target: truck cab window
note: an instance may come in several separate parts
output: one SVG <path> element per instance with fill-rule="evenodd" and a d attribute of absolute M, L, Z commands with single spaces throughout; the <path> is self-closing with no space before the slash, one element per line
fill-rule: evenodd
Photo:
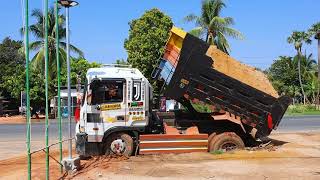
<path fill-rule="evenodd" d="M 109 103 L 122 102 L 123 100 L 123 89 L 125 81 L 126 80 L 120 79 L 118 80 L 99 80 L 93 81 L 91 85 L 92 95 L 92 99 L 91 101 L 92 105 L 102 104 L 105 103 Z"/>

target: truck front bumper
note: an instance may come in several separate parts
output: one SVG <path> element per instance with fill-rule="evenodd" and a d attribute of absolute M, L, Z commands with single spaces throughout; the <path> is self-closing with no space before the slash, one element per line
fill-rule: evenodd
<path fill-rule="evenodd" d="M 88 135 L 85 133 L 77 133 L 76 136 L 76 153 L 81 156 L 89 156 L 102 155 L 103 153 L 103 144 L 98 142 L 88 142 Z"/>

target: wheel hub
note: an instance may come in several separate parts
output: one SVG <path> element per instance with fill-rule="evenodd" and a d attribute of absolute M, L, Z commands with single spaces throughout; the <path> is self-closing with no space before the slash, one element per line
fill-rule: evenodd
<path fill-rule="evenodd" d="M 225 151 L 231 151 L 237 149 L 237 145 L 231 142 L 225 142 L 227 143 L 223 143 L 221 146 L 221 149 Z"/>
<path fill-rule="evenodd" d="M 125 144 L 121 139 L 117 139 L 115 140 L 111 143 L 111 144 L 110 148 L 112 152 L 116 154 L 120 154 L 124 152 L 125 148 Z"/>

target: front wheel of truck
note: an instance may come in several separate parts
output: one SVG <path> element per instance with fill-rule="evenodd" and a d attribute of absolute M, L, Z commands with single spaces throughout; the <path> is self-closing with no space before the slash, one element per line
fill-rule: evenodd
<path fill-rule="evenodd" d="M 123 133 L 116 133 L 111 135 L 106 139 L 105 146 L 105 155 L 114 155 L 123 156 L 130 157 L 133 151 L 133 140 L 131 136 L 127 134 Z"/>
<path fill-rule="evenodd" d="M 245 147 L 244 143 L 242 140 L 236 133 L 232 132 L 226 132 L 216 135 L 210 140 L 209 145 L 209 152 L 213 152 L 221 150 L 224 151 L 231 151 L 235 150 L 242 149 Z"/>

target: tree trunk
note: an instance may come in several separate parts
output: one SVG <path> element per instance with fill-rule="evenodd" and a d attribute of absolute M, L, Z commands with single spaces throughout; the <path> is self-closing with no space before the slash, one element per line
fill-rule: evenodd
<path fill-rule="evenodd" d="M 320 40 L 318 36 L 317 35 L 318 39 L 318 82 L 319 80 L 318 85 L 318 90 L 317 97 L 315 98 L 317 98 L 316 102 L 318 107 L 316 108 L 319 109 L 320 105 L 319 94 L 319 90 L 320 76 Z"/>
<path fill-rule="evenodd" d="M 301 50 L 302 49 L 298 50 L 298 69 L 299 81 L 301 89 L 303 96 L 303 102 L 305 106 L 306 103 L 306 97 L 303 86 L 301 76 L 301 53 L 302 55 Z"/>
<path fill-rule="evenodd" d="M 320 82 L 320 39 L 318 39 L 318 79 Z"/>

